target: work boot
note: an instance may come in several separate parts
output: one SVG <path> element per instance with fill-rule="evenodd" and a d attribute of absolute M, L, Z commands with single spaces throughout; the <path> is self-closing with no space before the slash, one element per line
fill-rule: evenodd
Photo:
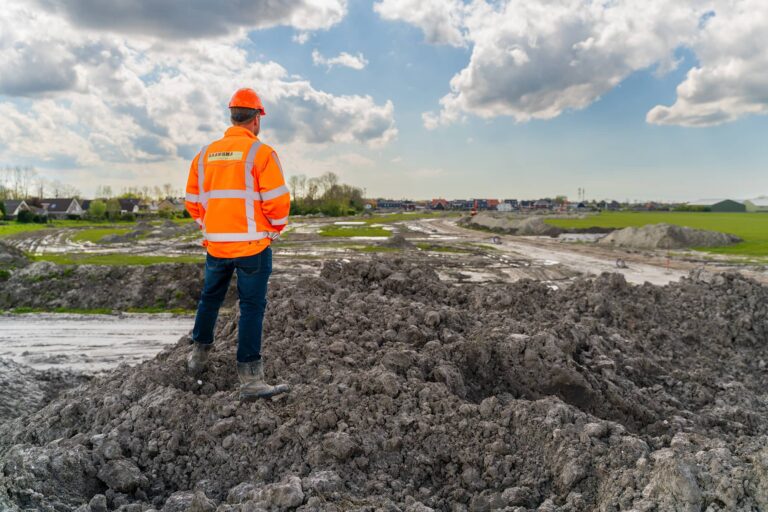
<path fill-rule="evenodd" d="M 206 344 L 197 342 L 193 342 L 191 351 L 188 357 L 187 362 L 188 373 L 191 375 L 196 376 L 202 373 L 206 367 L 209 353 L 212 347 L 212 344 Z"/>
<path fill-rule="evenodd" d="M 261 360 L 244 363 L 238 362 L 237 367 L 238 376 L 241 383 L 240 390 L 240 399 L 244 401 L 254 400 L 260 398 L 267 398 L 290 390 L 290 386 L 286 384 L 280 384 L 272 386 L 265 382 L 263 361 Z"/>

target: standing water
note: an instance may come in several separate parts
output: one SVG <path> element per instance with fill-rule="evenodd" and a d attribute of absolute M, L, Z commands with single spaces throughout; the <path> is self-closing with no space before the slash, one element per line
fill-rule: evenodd
<path fill-rule="evenodd" d="M 37 369 L 66 368 L 78 371 L 93 372 L 110 369 L 122 363 L 133 365 L 152 357 L 168 344 L 172 344 L 192 329 L 194 318 L 187 316 L 133 314 L 111 315 L 41 314 L 25 314 L 21 315 L 0 315 L 0 357 L 8 358 Z"/>

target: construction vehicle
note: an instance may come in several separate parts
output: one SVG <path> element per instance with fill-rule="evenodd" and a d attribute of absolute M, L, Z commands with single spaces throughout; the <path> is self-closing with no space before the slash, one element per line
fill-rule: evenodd
<path fill-rule="evenodd" d="M 477 199 L 475 199 L 473 205 L 473 206 L 470 212 L 470 215 L 473 216 L 477 215 L 478 211 L 478 203 Z"/>

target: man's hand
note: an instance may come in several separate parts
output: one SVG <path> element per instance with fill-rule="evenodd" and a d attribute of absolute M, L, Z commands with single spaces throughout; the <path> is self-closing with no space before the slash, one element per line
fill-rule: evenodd
<path fill-rule="evenodd" d="M 278 232 L 268 232 L 268 237 L 273 241 L 274 241 L 280 238 L 280 233 Z"/>

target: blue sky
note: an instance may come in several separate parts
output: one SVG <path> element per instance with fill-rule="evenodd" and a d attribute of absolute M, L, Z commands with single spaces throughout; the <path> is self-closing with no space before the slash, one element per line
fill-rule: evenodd
<path fill-rule="evenodd" d="M 13 3 L 0 23 L 0 61 L 16 69 L 32 61 L 37 64 L 0 83 L 0 165 L 33 165 L 42 178 L 70 183 L 87 195 L 105 183 L 120 188 L 168 183 L 182 188 L 193 149 L 217 137 L 226 126 L 226 101 L 236 86 L 254 86 L 268 103 L 262 138 L 279 152 L 287 173 L 314 176 L 333 170 L 346 182 L 364 187 L 370 196 L 427 198 L 438 197 L 529 197 L 565 195 L 575 199 L 579 186 L 592 198 L 687 200 L 709 197 L 749 198 L 768 193 L 768 149 L 763 142 L 768 124 L 768 79 L 760 77 L 768 60 L 766 35 L 768 8 L 755 0 L 736 2 L 650 0 L 641 7 L 632 2 L 588 3 L 584 0 L 486 2 L 389 0 L 369 1 L 284 2 L 283 8 L 266 11 L 275 19 L 251 14 L 267 2 L 243 2 L 243 15 L 223 17 L 211 10 L 206 18 L 221 32 L 198 36 L 176 15 L 170 25 L 141 23 L 144 17 L 175 14 L 153 12 L 153 3 L 138 1 L 116 21 L 108 12 L 80 15 L 89 2 Z M 362 69 L 320 64 L 345 53 Z M 181 8 L 192 19 L 207 8 L 204 2 L 190 2 Z M 28 26 L 13 24 L 13 20 L 29 19 Z"/>

